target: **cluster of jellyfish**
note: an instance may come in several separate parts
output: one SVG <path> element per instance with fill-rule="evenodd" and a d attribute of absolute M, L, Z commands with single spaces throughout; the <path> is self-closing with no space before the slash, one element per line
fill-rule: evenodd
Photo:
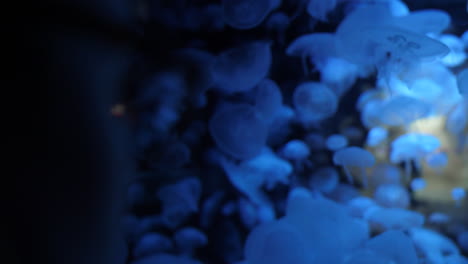
<path fill-rule="evenodd" d="M 127 214 L 122 221 L 128 249 L 127 264 L 204 264 L 216 263 L 239 264 L 364 264 L 368 263 L 423 264 L 468 264 L 468 70 L 468 30 L 454 31 L 450 13 L 436 9 L 411 10 L 402 0 L 223 0 L 216 1 L 173 2 L 153 1 L 144 17 L 153 24 L 190 36 L 170 51 L 168 63 L 159 63 L 158 71 L 145 78 L 135 100 L 127 104 L 136 114 L 136 153 L 141 174 L 128 185 Z M 445 199 L 442 207 L 430 206 L 440 200 Z M 468 15 L 468 3 L 459 5 Z"/>

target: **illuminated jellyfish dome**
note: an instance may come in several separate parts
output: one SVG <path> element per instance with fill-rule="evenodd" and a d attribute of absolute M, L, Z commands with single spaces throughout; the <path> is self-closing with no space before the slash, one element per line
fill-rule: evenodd
<path fill-rule="evenodd" d="M 138 67 L 139 85 L 129 111 L 135 124 L 135 156 L 139 174 L 128 184 L 126 208 L 122 223 L 128 253 L 125 263 L 134 264 L 391 264 L 468 264 L 468 78 L 468 3 L 464 0 L 232 0 L 164 1 L 150 0 L 141 21 L 148 39 Z"/>

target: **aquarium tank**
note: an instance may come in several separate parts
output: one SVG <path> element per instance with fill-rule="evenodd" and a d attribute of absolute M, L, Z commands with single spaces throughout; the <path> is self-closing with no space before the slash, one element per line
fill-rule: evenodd
<path fill-rule="evenodd" d="M 119 217 L 111 220 L 119 225 L 112 239 L 120 242 L 109 252 L 116 255 L 114 264 L 462 264 L 468 263 L 468 4 L 465 0 L 146 0 L 137 2 L 134 12 L 138 19 L 135 48 L 131 53 L 131 64 L 122 70 L 127 85 L 125 96 L 112 100 L 103 108 L 108 118 L 130 132 L 129 151 L 122 156 L 132 161 L 133 170 L 114 197 L 124 197 Z M 108 63 L 101 68 L 104 73 L 120 60 L 109 55 Z M 113 173 L 119 173 L 120 163 L 115 161 Z M 111 179 L 96 186 L 113 184 Z"/>

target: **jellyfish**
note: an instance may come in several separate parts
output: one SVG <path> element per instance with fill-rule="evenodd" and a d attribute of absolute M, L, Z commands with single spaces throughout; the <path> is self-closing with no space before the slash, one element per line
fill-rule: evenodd
<path fill-rule="evenodd" d="M 372 208 L 377 207 L 378 207 L 376 203 L 373 199 L 366 196 L 358 196 L 346 202 L 346 205 L 349 210 L 350 215 L 354 217 L 363 218 L 367 210 L 372 210 Z"/>
<path fill-rule="evenodd" d="M 369 26 L 377 27 L 385 24 L 392 19 L 389 9 L 383 5 L 376 5 L 372 6 L 367 6 L 358 8 L 349 13 L 336 29 L 336 48 L 339 55 L 353 63 L 361 65 L 366 65 L 372 63 L 372 58 L 367 55 L 368 52 L 375 49 L 370 45 L 368 40 L 364 36 L 365 29 L 371 27 Z"/>
<path fill-rule="evenodd" d="M 458 37 L 454 35 L 450 34 L 444 34 L 439 37 L 438 36 L 438 40 L 449 47 L 450 51 L 447 55 L 442 58 L 441 57 L 441 62 L 446 66 L 451 67 L 455 67 L 459 66 L 465 62 L 467 58 L 463 41 Z"/>
<path fill-rule="evenodd" d="M 393 61 L 403 60 L 406 61 L 415 60 L 419 62 L 431 62 L 444 57 L 451 51 L 446 45 L 441 42 L 421 34 L 391 26 L 383 26 L 380 28 L 378 27 L 366 29 L 364 39 L 368 40 L 367 48 L 371 45 L 375 46 L 370 55 L 375 57 L 375 61 L 378 62 L 385 58 L 389 58 Z"/>
<path fill-rule="evenodd" d="M 385 257 L 387 257 L 390 261 L 386 263 L 396 263 L 415 264 L 419 263 L 417 251 L 411 238 L 406 235 L 403 231 L 399 230 L 390 230 L 374 237 L 365 243 L 365 247 L 374 251 Z"/>
<path fill-rule="evenodd" d="M 459 93 L 466 98 L 468 98 L 468 69 L 463 69 L 457 76 L 457 82 Z"/>
<path fill-rule="evenodd" d="M 295 168 L 300 171 L 304 169 L 307 166 L 311 166 L 311 162 L 306 158 L 310 155 L 310 151 L 309 147 L 303 140 L 294 139 L 287 142 L 279 151 L 280 155 L 289 160 L 292 161 Z"/>
<path fill-rule="evenodd" d="M 406 178 L 410 180 L 411 172 L 411 161 L 413 161 L 418 169 L 420 167 L 419 160 L 426 155 L 434 151 L 439 148 L 441 144 L 440 140 L 436 137 L 431 135 L 426 134 L 414 133 L 409 133 L 400 136 L 393 141 L 391 145 L 390 160 L 393 163 L 397 163 L 404 162 Z"/>
<path fill-rule="evenodd" d="M 408 191 L 402 185 L 396 184 L 382 184 L 378 186 L 374 193 L 374 198 L 376 202 L 380 205 L 384 207 L 391 208 L 408 208 L 410 201 L 410 197 Z"/>
<path fill-rule="evenodd" d="M 314 18 L 324 22 L 327 22 L 327 16 L 329 12 L 333 10 L 336 6 L 338 2 L 337 0 L 331 0 L 327 1 L 319 0 L 309 0 L 307 7 L 307 13 Z"/>
<path fill-rule="evenodd" d="M 379 99 L 372 99 L 365 103 L 361 112 L 361 120 L 364 126 L 370 129 L 377 126 L 382 125 L 380 111 L 383 105 L 384 105 L 384 101 Z"/>
<path fill-rule="evenodd" d="M 461 205 L 462 200 L 466 197 L 466 192 L 464 188 L 460 187 L 454 187 L 451 192 L 452 198 L 455 202 L 456 207 L 460 207 Z"/>
<path fill-rule="evenodd" d="M 271 63 L 271 43 L 264 41 L 254 41 L 227 50 L 218 55 L 213 64 L 212 69 L 216 87 L 225 93 L 230 94 L 237 92 L 245 92 L 255 87 L 259 82 L 265 78 L 268 73 Z"/>
<path fill-rule="evenodd" d="M 303 69 L 305 74 L 309 74 L 308 66 L 307 66 L 309 59 L 314 63 L 316 68 L 321 69 L 325 66 L 326 60 L 330 57 L 335 56 L 336 58 L 337 54 L 335 48 L 335 36 L 330 33 L 313 33 L 309 34 L 302 35 L 291 42 L 287 48 L 286 53 L 288 56 L 301 57 L 303 65 Z"/>
<path fill-rule="evenodd" d="M 446 167 L 448 163 L 448 156 L 446 152 L 440 151 L 439 152 L 431 153 L 428 154 L 425 158 L 426 164 L 427 162 L 428 167 L 440 173 L 442 169 Z"/>
<path fill-rule="evenodd" d="M 342 263 L 343 264 L 379 264 L 392 263 L 390 259 L 387 257 L 372 250 L 365 248 L 358 248 L 347 255 Z"/>
<path fill-rule="evenodd" d="M 432 110 L 431 105 L 415 98 L 407 96 L 395 96 L 384 102 L 380 109 L 380 121 L 384 124 L 390 126 L 408 126 L 412 122 L 418 119 L 428 116 L 431 110 Z"/>
<path fill-rule="evenodd" d="M 452 110 L 448 113 L 445 125 L 446 130 L 456 138 L 458 142 L 457 147 L 457 151 L 462 151 L 464 146 L 464 132 L 468 124 L 468 100 L 463 100 L 455 105 Z"/>
<path fill-rule="evenodd" d="M 415 178 L 411 180 L 410 186 L 411 190 L 415 192 L 419 191 L 423 189 L 427 186 L 427 181 L 422 178 Z"/>
<path fill-rule="evenodd" d="M 353 178 L 348 168 L 355 167 L 359 167 L 361 172 L 360 175 L 363 181 L 363 183 L 367 188 L 367 174 L 365 168 L 373 167 L 376 161 L 374 156 L 368 151 L 358 147 L 350 146 L 352 147 L 347 147 L 339 150 L 334 153 L 333 157 L 333 161 L 335 165 L 342 166 L 344 170 L 349 183 L 354 183 Z"/>
<path fill-rule="evenodd" d="M 196 228 L 192 227 L 184 227 L 183 229 L 177 230 L 173 236 L 173 238 L 178 249 L 180 251 L 187 255 L 193 255 L 194 251 L 198 248 L 205 246 L 208 242 L 208 238 L 203 232 Z"/>
<path fill-rule="evenodd" d="M 461 249 L 468 251 L 468 230 L 463 230 L 465 231 L 460 232 L 457 237 L 457 241 Z"/>
<path fill-rule="evenodd" d="M 289 16 L 284 12 L 279 11 L 271 14 L 267 19 L 265 26 L 268 32 L 272 33 L 272 34 L 277 41 L 279 43 L 283 46 L 286 38 L 286 32 L 288 28 L 290 25 L 291 20 Z"/>
<path fill-rule="evenodd" d="M 268 127 L 254 107 L 246 104 L 240 104 L 236 105 L 230 105 L 217 111 L 212 117 L 209 122 L 209 130 L 211 135 L 219 149 L 237 159 L 247 159 L 252 158 L 261 153 L 262 149 L 266 143 L 268 132 Z"/>
<path fill-rule="evenodd" d="M 285 144 L 280 151 L 281 154 L 286 158 L 292 160 L 301 160 L 307 158 L 310 153 L 309 147 L 308 146 L 304 141 L 296 139 L 293 139 Z"/>
<path fill-rule="evenodd" d="M 280 183 L 285 184 L 289 184 L 289 176 L 293 170 L 293 166 L 286 160 L 283 159 L 278 156 L 269 148 L 265 147 L 262 151 L 261 154 L 251 159 L 240 162 L 240 167 L 252 173 L 255 173 L 261 176 L 264 180 L 263 184 L 266 190 L 272 190 L 276 185 Z"/>
<path fill-rule="evenodd" d="M 309 183 L 309 187 L 313 190 L 317 190 L 321 192 L 326 194 L 332 192 L 338 185 L 339 180 L 339 176 L 338 172 L 335 168 L 331 167 L 322 167 L 315 171 L 310 177 Z"/>
<path fill-rule="evenodd" d="M 283 99 L 281 91 L 279 87 L 273 80 L 269 79 L 264 79 L 258 84 L 256 88 L 255 101 L 255 107 L 258 112 L 262 115 L 263 119 L 271 121 L 276 117 L 281 108 L 283 103 Z"/>
<path fill-rule="evenodd" d="M 344 136 L 340 134 L 332 134 L 334 135 L 330 135 L 326 140 L 326 145 L 329 150 L 334 151 L 341 149 L 347 146 L 348 144 L 348 139 Z"/>
<path fill-rule="evenodd" d="M 182 180 L 174 184 L 167 185 L 160 188 L 157 192 L 157 196 L 162 203 L 162 213 L 164 224 L 170 228 L 175 228 L 184 222 L 190 214 L 198 211 L 198 203 L 201 193 L 201 183 L 198 178 L 191 177 Z"/>
<path fill-rule="evenodd" d="M 466 48 L 467 46 L 468 48 L 468 30 L 467 30 L 462 34 L 461 38 Z"/>
<path fill-rule="evenodd" d="M 410 92 L 410 95 L 423 101 L 431 102 L 435 102 L 442 94 L 443 92 L 443 88 L 438 84 L 434 81 L 428 78 L 422 78 L 416 80 L 408 87 Z"/>
<path fill-rule="evenodd" d="M 321 82 L 326 84 L 339 96 L 341 96 L 349 90 L 353 85 L 358 77 L 365 75 L 356 65 L 351 63 L 344 59 L 334 56 L 326 59 L 322 66 L 319 65 L 320 77 Z"/>
<path fill-rule="evenodd" d="M 391 164 L 385 163 L 381 164 L 379 164 L 374 167 L 371 171 L 369 177 L 370 175 L 370 183 L 371 187 L 376 187 L 382 184 L 400 184 L 401 182 L 401 173 L 400 169 L 396 166 Z"/>
<path fill-rule="evenodd" d="M 272 9 L 276 8 L 279 3 L 278 1 L 270 0 L 222 0 L 222 4 L 224 21 L 230 26 L 237 29 L 244 30 L 253 28 L 259 25 L 265 18 L 269 14 Z"/>
<path fill-rule="evenodd" d="M 336 31 L 337 37 L 337 49 L 343 57 L 354 63 L 364 65 L 377 65 L 381 71 L 384 66 L 389 67 L 391 64 L 394 68 L 407 63 L 413 63 L 416 61 L 432 61 L 436 59 L 441 58 L 448 54 L 449 50 L 447 46 L 438 41 L 417 33 L 397 27 L 390 22 L 388 22 L 393 20 L 388 8 L 382 5 L 376 5 L 357 9 L 345 18 Z"/>
<path fill-rule="evenodd" d="M 450 216 L 445 213 L 439 212 L 434 212 L 430 214 L 428 218 L 428 222 L 434 224 L 446 224 L 450 222 L 451 218 Z"/>
<path fill-rule="evenodd" d="M 158 233 L 153 232 L 149 232 L 142 236 L 139 241 L 135 245 L 133 251 L 133 258 L 141 258 L 153 254 L 167 252 L 173 248 L 173 244 L 170 238 Z"/>
<path fill-rule="evenodd" d="M 456 244 L 449 238 L 443 235 L 436 231 L 427 228 L 419 227 L 417 228 L 411 228 L 407 232 L 413 241 L 416 247 L 419 251 L 422 256 L 427 259 L 429 263 L 446 263 L 444 259 L 445 256 L 454 254 L 455 255 L 459 255 L 460 251 Z"/>
<path fill-rule="evenodd" d="M 368 133 L 366 140 L 366 144 L 369 146 L 374 147 L 380 144 L 388 138 L 388 130 L 382 127 L 373 127 Z"/>
<path fill-rule="evenodd" d="M 446 12 L 442 10 L 428 9 L 423 10 L 419 10 L 413 11 L 407 15 L 395 18 L 393 24 L 398 27 L 412 31 L 417 33 L 426 34 L 430 33 L 435 34 L 439 34 L 449 27 L 451 20 L 450 15 Z"/>
<path fill-rule="evenodd" d="M 293 103 L 299 117 L 306 125 L 331 117 L 337 111 L 338 103 L 337 97 L 326 85 L 315 82 L 306 82 L 297 86 L 293 94 Z"/>
<path fill-rule="evenodd" d="M 421 227 L 424 223 L 425 219 L 424 215 L 418 212 L 407 209 L 398 208 L 394 208 L 372 207 L 371 209 L 367 210 L 364 216 L 364 219 L 368 220 L 370 225 L 375 229 L 383 231 L 393 229 L 407 229 Z"/>

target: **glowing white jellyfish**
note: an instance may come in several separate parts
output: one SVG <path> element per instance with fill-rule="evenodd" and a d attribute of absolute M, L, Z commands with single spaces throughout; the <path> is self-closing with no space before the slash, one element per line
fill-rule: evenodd
<path fill-rule="evenodd" d="M 380 68 L 390 62 L 394 65 L 404 62 L 414 63 L 414 61 L 432 61 L 436 59 L 441 58 L 448 54 L 449 50 L 447 46 L 438 41 L 421 34 L 401 28 L 389 22 L 393 20 L 389 10 L 384 6 L 380 5 L 376 5 L 357 9 L 345 18 L 336 31 L 337 37 L 337 47 L 341 55 L 352 62 L 363 65 L 376 65 Z"/>
<path fill-rule="evenodd" d="M 373 127 L 368 133 L 366 140 L 366 144 L 369 146 L 374 147 L 380 144 L 385 141 L 388 137 L 388 130 L 382 127 Z"/>
<path fill-rule="evenodd" d="M 384 102 L 380 109 L 379 117 L 381 122 L 386 125 L 391 126 L 407 126 L 412 122 L 418 119 L 425 117 L 430 113 L 431 109 L 431 105 L 415 98 L 407 96 L 395 96 Z"/>
<path fill-rule="evenodd" d="M 413 161 L 418 169 L 421 167 L 420 163 L 420 159 L 429 153 L 433 152 L 441 146 L 440 140 L 436 137 L 431 135 L 416 133 L 407 133 L 396 138 L 391 144 L 390 161 L 395 164 L 396 163 L 404 162 L 405 168 L 405 173 L 408 180 L 411 175 L 411 161 Z"/>
<path fill-rule="evenodd" d="M 393 22 L 395 26 L 412 31 L 423 34 L 431 33 L 435 34 L 439 34 L 449 27 L 451 20 L 450 15 L 446 12 L 442 10 L 427 9 L 423 10 L 413 11 L 407 15 L 395 18 Z"/>
<path fill-rule="evenodd" d="M 300 120 L 304 122 L 307 125 L 330 117 L 336 113 L 338 106 L 338 101 L 337 97 L 326 85 L 315 82 L 305 82 L 296 87 L 293 96 L 293 103 Z"/>
<path fill-rule="evenodd" d="M 349 183 L 353 183 L 353 177 L 349 170 L 349 168 L 355 167 L 360 168 L 360 176 L 363 180 L 363 184 L 367 187 L 367 174 L 365 168 L 373 167 L 376 161 L 372 153 L 359 147 L 351 147 L 347 147 L 339 150 L 334 153 L 333 157 L 333 161 L 335 165 L 342 166 L 344 170 Z"/>
<path fill-rule="evenodd" d="M 307 66 L 308 60 L 311 60 L 315 65 L 317 69 L 322 69 L 324 66 L 328 58 L 333 56 L 337 57 L 337 53 L 335 47 L 335 35 L 330 33 L 311 33 L 309 34 L 302 35 L 292 41 L 286 49 L 286 53 L 288 56 L 301 57 L 302 60 L 304 73 L 308 74 L 309 72 Z"/>
<path fill-rule="evenodd" d="M 441 57 L 441 62 L 445 65 L 449 67 L 454 67 L 459 66 L 465 62 L 466 58 L 467 58 L 463 41 L 458 37 L 454 35 L 450 34 L 443 34 L 437 39 L 449 47 L 450 51 L 447 55 L 442 58 Z"/>
<path fill-rule="evenodd" d="M 392 15 L 387 7 L 382 5 L 376 5 L 374 6 L 367 6 L 358 8 L 354 10 L 349 14 L 348 14 L 338 27 L 336 31 L 336 47 L 340 55 L 351 62 L 358 64 L 365 65 L 373 63 L 372 55 L 367 53 L 375 50 L 364 35 L 364 30 L 372 26 L 377 27 L 381 25 L 385 25 L 392 19 Z"/>

